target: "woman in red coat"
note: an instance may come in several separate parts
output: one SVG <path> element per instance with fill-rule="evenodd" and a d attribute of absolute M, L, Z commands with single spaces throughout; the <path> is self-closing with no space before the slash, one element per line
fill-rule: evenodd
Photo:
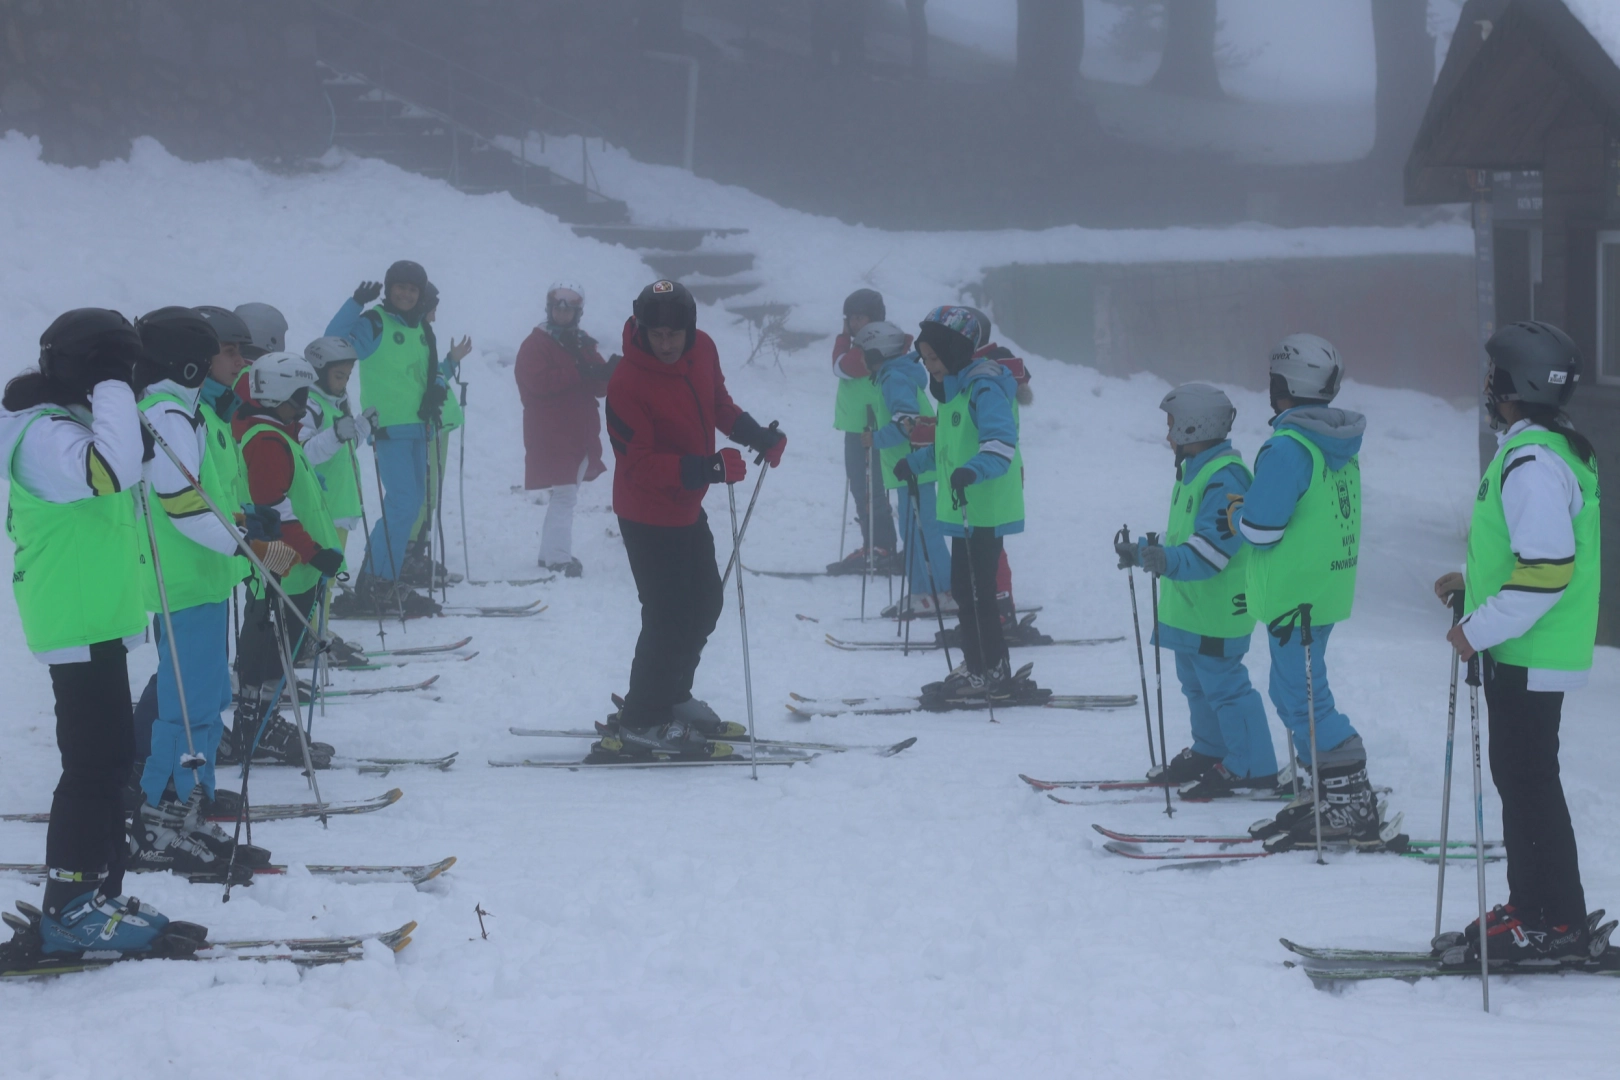
<path fill-rule="evenodd" d="M 533 331 L 520 348 L 514 368 L 523 406 L 527 489 L 552 489 L 541 536 L 540 566 L 578 578 L 583 566 L 571 551 L 573 519 L 580 484 L 605 472 L 600 438 L 601 424 L 597 399 L 604 397 L 612 366 L 601 359 L 594 340 L 579 328 L 584 302 L 581 287 L 572 283 L 554 285 L 547 293 L 545 323 Z"/>

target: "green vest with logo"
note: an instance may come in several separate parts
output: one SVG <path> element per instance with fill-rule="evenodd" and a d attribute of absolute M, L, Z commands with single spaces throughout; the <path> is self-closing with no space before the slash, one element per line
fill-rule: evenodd
<path fill-rule="evenodd" d="M 860 433 L 868 429 L 868 406 L 880 418 L 887 414 L 881 391 L 869 377 L 839 379 L 835 406 L 835 429 L 844 432 Z M 881 418 L 875 426 L 880 426 L 884 422 Z"/>
<path fill-rule="evenodd" d="M 1282 539 L 1273 547 L 1252 549 L 1248 558 L 1247 595 L 1249 611 L 1266 624 L 1306 603 L 1312 604 L 1312 621 L 1316 626 L 1337 623 L 1349 617 L 1353 608 L 1361 525 L 1361 490 L 1359 457 L 1352 457 L 1339 471 L 1330 470 L 1320 449 L 1306 435 L 1286 427 L 1277 434 L 1297 441 L 1311 457 L 1311 482 L 1297 503 Z"/>
<path fill-rule="evenodd" d="M 1216 576 L 1196 581 L 1161 580 L 1160 621 L 1166 625 L 1205 637 L 1218 638 L 1249 638 L 1256 621 L 1249 612 L 1245 596 L 1250 549 L 1245 543 Z M 1216 473 L 1232 465 L 1250 476 L 1238 453 L 1233 451 L 1208 461 L 1190 481 L 1178 480 L 1174 486 L 1165 542 L 1168 547 L 1183 544 L 1191 537 L 1207 486 Z"/>
<path fill-rule="evenodd" d="M 206 426 L 210 456 L 218 455 L 220 468 L 228 482 L 226 486 L 229 494 L 226 499 L 216 501 L 223 512 L 234 516 L 241 507 L 251 504 L 252 500 L 247 479 L 245 462 L 240 444 L 235 439 L 231 424 L 219 416 L 212 404 L 203 400 L 199 406 L 199 414 Z M 251 563 L 242 554 L 230 557 L 233 580 L 242 582 L 252 571 Z"/>
<path fill-rule="evenodd" d="M 362 517 L 362 500 L 356 476 L 355 447 L 353 443 L 343 441 L 332 457 L 318 465 L 312 466 L 323 488 L 326 506 L 332 519 L 339 520 Z M 333 398 L 316 387 L 310 391 L 322 401 L 320 432 L 331 430 L 339 414 L 341 398 Z"/>
<path fill-rule="evenodd" d="M 23 429 L 9 455 L 10 497 L 6 530 L 16 547 L 12 585 L 28 648 L 37 654 L 120 639 L 144 632 L 147 621 L 142 582 L 151 574 L 139 533 L 133 493 L 126 491 L 63 503 L 46 501 L 27 491 L 16 476 L 16 454 L 28 429 L 45 417 L 62 416 L 78 421 L 62 408 L 42 408 Z"/>
<path fill-rule="evenodd" d="M 1517 567 L 1502 503 L 1501 481 L 1504 462 L 1511 451 L 1525 445 L 1544 446 L 1567 462 L 1580 486 L 1584 505 L 1572 522 L 1576 544 L 1573 574 L 1560 599 L 1524 635 L 1491 647 L 1490 656 L 1500 663 L 1539 669 L 1581 671 L 1592 667 L 1599 608 L 1601 573 L 1599 481 L 1595 469 L 1578 457 L 1561 434 L 1545 430 L 1527 430 L 1508 440 L 1492 460 L 1479 487 L 1469 535 L 1466 571 L 1466 611 L 1471 613 L 1500 592 Z"/>
<path fill-rule="evenodd" d="M 172 611 L 226 600 L 245 575 L 246 560 L 240 556 L 227 556 L 188 539 L 176 527 L 155 492 L 147 492 L 169 606 Z M 228 448 L 216 448 L 212 433 L 205 426 L 202 456 L 196 476 L 208 498 L 228 514 L 236 508 L 236 478 L 232 473 L 235 459 Z M 160 403 L 169 403 L 189 412 L 193 406 L 172 392 L 164 391 L 148 394 L 138 405 L 143 414 Z M 144 593 L 147 611 L 160 611 L 160 600 L 155 572 L 146 575 Z M 180 497 L 188 502 L 195 500 L 201 513 L 211 514 L 189 488 Z"/>
<path fill-rule="evenodd" d="M 328 511 L 320 482 L 301 446 L 278 427 L 268 423 L 257 423 L 246 432 L 241 441 L 244 446 L 260 434 L 269 433 L 283 441 L 291 453 L 294 465 L 293 480 L 288 493 L 294 515 L 318 547 L 340 550 L 336 528 Z M 296 595 L 314 588 L 320 579 L 320 572 L 309 564 L 299 563 L 291 568 L 281 581 L 287 594 Z M 262 584 L 255 582 L 256 595 L 263 589 Z"/>
<path fill-rule="evenodd" d="M 979 433 L 971 414 L 969 387 L 965 388 L 942 406 L 938 414 L 935 437 L 936 503 L 937 521 L 960 525 L 963 511 L 953 505 L 949 479 L 956 469 L 963 466 L 979 452 Z M 996 478 L 971 485 L 966 489 L 968 525 L 977 528 L 992 528 L 1022 520 L 1024 516 L 1023 465 L 1021 447 L 1016 450 L 1008 471 Z M 1015 425 L 1020 425 L 1019 406 L 1010 400 Z"/>
<path fill-rule="evenodd" d="M 428 377 L 429 352 L 425 333 L 421 326 L 411 327 L 379 306 L 370 310 L 380 318 L 381 326 L 375 350 L 360 362 L 361 378 L 360 394 L 362 411 L 375 407 L 379 415 L 378 425 L 384 427 L 421 423 L 419 412 Z"/>

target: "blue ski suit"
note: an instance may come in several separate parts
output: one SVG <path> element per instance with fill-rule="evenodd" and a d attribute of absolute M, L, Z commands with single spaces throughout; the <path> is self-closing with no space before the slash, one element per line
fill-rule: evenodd
<path fill-rule="evenodd" d="M 918 484 L 921 515 L 916 512 L 906 487 L 900 489 L 899 527 L 905 545 L 905 559 L 912 595 L 949 592 L 951 576 L 951 555 L 936 515 L 936 492 L 934 482 Z M 873 444 L 879 451 L 909 444 L 911 428 L 920 417 L 917 395 L 928 391 L 928 376 L 917 353 L 911 352 L 885 362 L 872 374 L 892 419 L 873 434 Z M 886 483 L 892 483 L 892 477 L 884 477 Z M 928 579 L 931 567 L 933 583 Z"/>

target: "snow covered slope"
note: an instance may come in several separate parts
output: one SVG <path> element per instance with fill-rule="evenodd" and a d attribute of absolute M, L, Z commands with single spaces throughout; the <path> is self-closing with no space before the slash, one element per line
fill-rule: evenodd
<path fill-rule="evenodd" d="M 1015 773 L 1129 777 L 1145 768 L 1140 712 L 1005 711 L 998 726 L 971 715 L 788 720 L 786 694 L 902 693 L 943 672 L 941 657 L 834 653 L 821 636 L 879 637 L 893 628 L 857 622 L 860 582 L 746 578 L 759 730 L 780 737 L 865 742 L 920 738 L 900 757 L 830 756 L 788 770 L 581 774 L 486 768 L 487 758 L 583 754 L 584 746 L 508 735 L 507 726 L 580 727 L 603 715 L 626 681 L 638 614 L 604 479 L 585 489 L 577 537 L 587 576 L 542 587 L 457 587 L 451 601 L 547 598 L 547 612 L 524 621 L 446 619 L 389 632 L 390 644 L 424 644 L 475 634 L 475 661 L 337 678 L 344 686 L 440 673 L 439 703 L 412 697 L 332 706 L 315 731 L 346 755 L 462 754 L 450 772 L 322 775 L 328 799 L 405 788 L 399 805 L 365 817 L 260 825 L 253 836 L 286 862 L 418 862 L 456 854 L 455 870 L 429 887 L 335 885 L 297 873 L 235 892 L 138 878 L 136 895 L 226 936 L 359 931 L 421 921 L 408 951 L 300 976 L 284 966 L 148 964 L 0 989 L 0 1028 L 10 1077 L 156 1076 L 309 1077 L 772 1077 L 1241 1076 L 1300 1069 L 1379 1076 L 1609 1075 L 1618 987 L 1574 978 L 1499 983 L 1487 1019 L 1468 980 L 1314 993 L 1274 940 L 1413 947 L 1432 931 L 1434 869 L 1388 856 L 1337 857 L 1324 869 L 1302 854 L 1206 871 L 1150 873 L 1100 850 L 1088 824 L 1153 831 L 1165 822 L 1152 804 L 1061 807 L 1027 790 Z M 343 161 L 323 176 L 276 177 L 239 163 L 185 165 L 143 142 L 129 162 L 86 171 L 43 166 L 27 141 L 0 141 L 0 338 L 9 372 L 31 364 L 39 330 L 68 306 L 275 302 L 300 347 L 355 286 L 401 256 L 420 259 L 443 290 L 442 332 L 474 335 L 466 492 L 474 575 L 505 578 L 533 572 L 542 509 L 511 489 L 522 482 L 519 412 L 509 364 L 554 277 L 585 283 L 587 329 L 610 345 L 646 271 L 628 251 L 580 240 L 553 220 L 502 197 L 470 198 L 375 162 Z M 1374 783 L 1390 786 L 1414 836 L 1436 833 L 1448 657 L 1444 612 L 1426 595 L 1429 581 L 1458 562 L 1475 482 L 1473 417 L 1430 397 L 1351 385 L 1341 400 L 1371 417 L 1364 462 L 1367 532 L 1358 615 L 1335 635 L 1330 665 L 1339 702 L 1366 735 Z M 1030 531 L 1008 543 L 1021 601 L 1046 605 L 1039 622 L 1058 637 L 1130 634 L 1129 602 L 1108 542 L 1118 526 L 1160 527 L 1171 475 L 1155 378 L 1118 379 L 1031 358 L 1037 402 L 1024 410 Z M 745 368 L 746 333 L 705 308 L 739 402 L 792 436 L 784 466 L 768 477 L 744 554 L 756 567 L 810 569 L 836 557 L 843 445 L 830 428 L 832 387 L 820 351 Z M 1592 905 L 1620 906 L 1614 786 L 1616 654 L 1602 649 L 1594 684 L 1567 707 L 1564 761 Z M 7 595 L 0 596 L 0 811 L 44 810 L 57 773 L 47 675 L 27 655 Z M 1021 653 L 1058 692 L 1134 693 L 1134 650 L 1127 645 Z M 813 288 L 828 328 L 860 272 L 818 239 L 836 227 L 808 218 L 768 242 Z M 880 278 L 903 325 L 956 294 L 904 240 L 873 235 L 896 249 Z M 735 597 L 730 595 L 696 688 L 726 716 L 744 717 Z M 1253 804 L 1183 808 L 1173 827 L 1228 832 L 1260 815 Z M 0 861 L 38 861 L 45 833 L 38 825 L 0 824 Z M 1237 391 L 1239 447 L 1252 456 L 1268 413 L 1259 396 Z M 257 800 L 296 800 L 307 789 L 291 769 L 255 772 Z M 1448 924 L 1471 917 L 1470 873 L 1452 872 Z M 1187 741 L 1180 696 L 1166 688 L 1171 749 Z M 39 898 L 38 888 L 0 876 L 0 902 Z M 729 531 L 724 491 L 706 503 L 718 535 Z M 158 659 L 149 647 L 131 657 L 141 683 Z"/>

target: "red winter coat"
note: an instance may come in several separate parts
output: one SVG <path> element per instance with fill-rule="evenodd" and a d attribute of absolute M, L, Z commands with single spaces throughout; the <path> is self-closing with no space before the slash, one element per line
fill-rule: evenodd
<path fill-rule="evenodd" d="M 577 483 L 581 461 L 587 462 L 583 479 L 589 481 L 605 472 L 600 437 L 601 423 L 596 399 L 606 394 L 608 370 L 592 339 L 582 333 L 577 356 L 542 327 L 537 327 L 519 348 L 514 371 L 524 409 L 525 488 L 534 489 Z"/>
<path fill-rule="evenodd" d="M 689 526 L 698 520 L 706 488 L 690 490 L 682 485 L 680 465 L 682 457 L 712 455 L 716 450 L 715 430 L 729 436 L 741 411 L 727 392 L 714 343 L 703 331 L 695 331 L 692 344 L 678 361 L 667 366 L 638 344 L 635 319 L 627 321 L 623 331 L 623 358 L 609 382 L 607 392 L 607 427 L 616 462 L 613 497 L 614 512 L 630 521 L 657 526 Z"/>

